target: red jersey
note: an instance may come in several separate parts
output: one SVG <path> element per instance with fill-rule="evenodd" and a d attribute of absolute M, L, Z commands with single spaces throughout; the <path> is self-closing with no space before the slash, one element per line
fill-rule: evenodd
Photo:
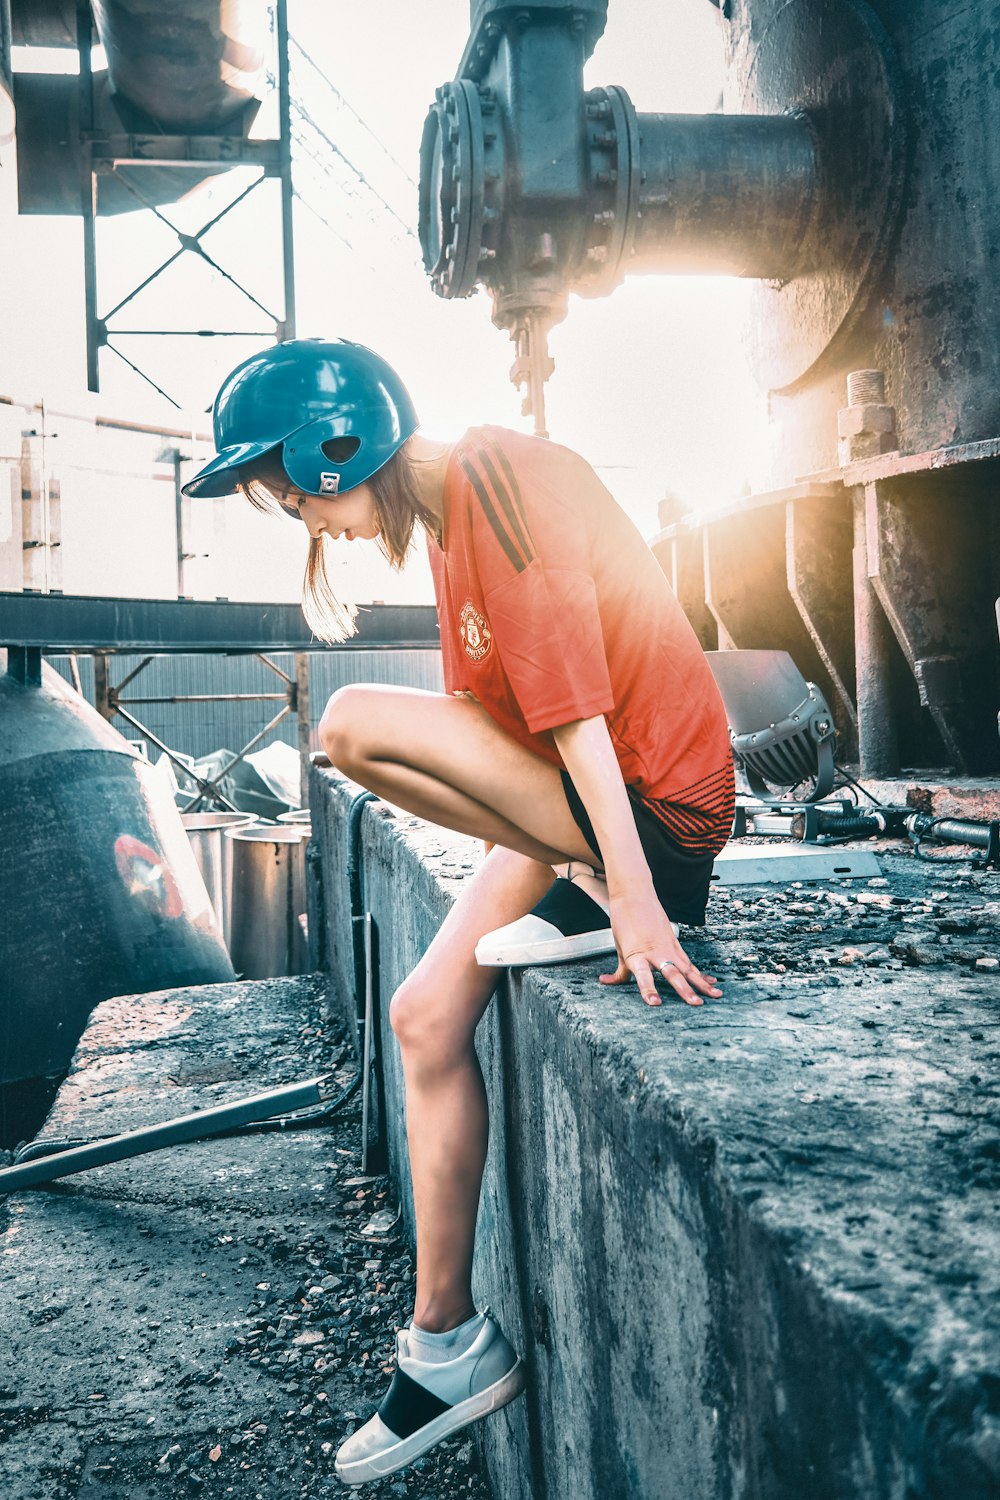
<path fill-rule="evenodd" d="M 626 786 L 632 786 L 686 851 L 716 854 L 730 835 L 734 806 L 734 776 L 725 709 L 700 644 L 648 545 L 584 459 L 558 444 L 492 426 L 470 428 L 451 456 L 445 481 L 442 547 L 428 539 L 440 623 L 446 691 L 472 693 L 507 734 L 545 760 L 563 767 L 550 730 L 579 719 L 605 715 Z"/>

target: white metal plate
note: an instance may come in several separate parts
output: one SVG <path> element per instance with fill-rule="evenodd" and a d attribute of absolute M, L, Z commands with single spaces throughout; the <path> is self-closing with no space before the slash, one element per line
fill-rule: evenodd
<path fill-rule="evenodd" d="M 715 860 L 712 881 L 727 885 L 785 884 L 795 880 L 817 880 L 881 876 L 881 869 L 875 855 L 869 850 L 847 846 L 826 847 L 801 843 L 776 843 L 772 845 L 748 845 L 730 842 Z"/>

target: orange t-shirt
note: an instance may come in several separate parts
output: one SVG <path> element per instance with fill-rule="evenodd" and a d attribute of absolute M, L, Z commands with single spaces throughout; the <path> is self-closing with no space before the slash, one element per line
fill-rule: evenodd
<path fill-rule="evenodd" d="M 649 805 L 675 840 L 690 852 L 718 853 L 731 831 L 734 800 L 733 769 L 725 709 L 700 644 L 648 545 L 584 459 L 560 445 L 494 426 L 472 427 L 455 448 L 445 479 L 442 547 L 428 540 L 441 632 L 446 690 L 472 693 L 508 735 L 544 759 L 562 767 L 550 729 L 575 720 L 605 715 L 625 782 Z"/>

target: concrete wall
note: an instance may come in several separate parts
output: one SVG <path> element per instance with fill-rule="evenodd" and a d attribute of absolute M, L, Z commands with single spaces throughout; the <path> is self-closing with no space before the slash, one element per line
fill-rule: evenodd
<path fill-rule="evenodd" d="M 996 1245 L 997 1121 L 973 1096 L 984 1052 L 1000 1041 L 997 983 L 936 972 L 932 987 L 917 970 L 862 979 L 844 970 L 817 980 L 765 974 L 727 983 L 725 1004 L 647 1010 L 629 990 L 597 990 L 594 963 L 514 974 L 500 989 L 476 1036 L 491 1103 L 491 1139 L 477 1242 L 474 1288 L 479 1306 L 488 1301 L 528 1362 L 529 1392 L 476 1430 L 498 1498 L 518 1500 L 981 1500 L 1000 1494 L 1000 1323 Z M 386 1015 L 391 994 L 431 939 L 478 847 L 374 803 L 362 816 L 365 899 L 380 932 L 382 1036 L 390 1164 L 413 1232 L 399 1057 Z M 327 950 L 336 993 L 350 994 L 344 811 L 357 789 L 330 772 L 314 771 L 312 803 L 324 879 Z M 699 962 L 712 953 L 709 934 L 688 946 Z"/>

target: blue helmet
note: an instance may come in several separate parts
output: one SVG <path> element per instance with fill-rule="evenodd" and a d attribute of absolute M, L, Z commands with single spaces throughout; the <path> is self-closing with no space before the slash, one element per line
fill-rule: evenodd
<path fill-rule="evenodd" d="M 213 427 L 217 454 L 183 489 L 184 495 L 215 498 L 236 492 L 240 468 L 280 446 L 282 462 L 292 484 L 306 494 L 323 495 L 342 493 L 368 480 L 397 451 L 417 427 L 417 417 L 406 388 L 389 364 L 367 347 L 345 340 L 297 339 L 274 345 L 242 362 L 225 380 L 214 402 Z M 333 461 L 322 446 L 334 439 L 353 439 L 356 445 L 348 456 Z"/>

